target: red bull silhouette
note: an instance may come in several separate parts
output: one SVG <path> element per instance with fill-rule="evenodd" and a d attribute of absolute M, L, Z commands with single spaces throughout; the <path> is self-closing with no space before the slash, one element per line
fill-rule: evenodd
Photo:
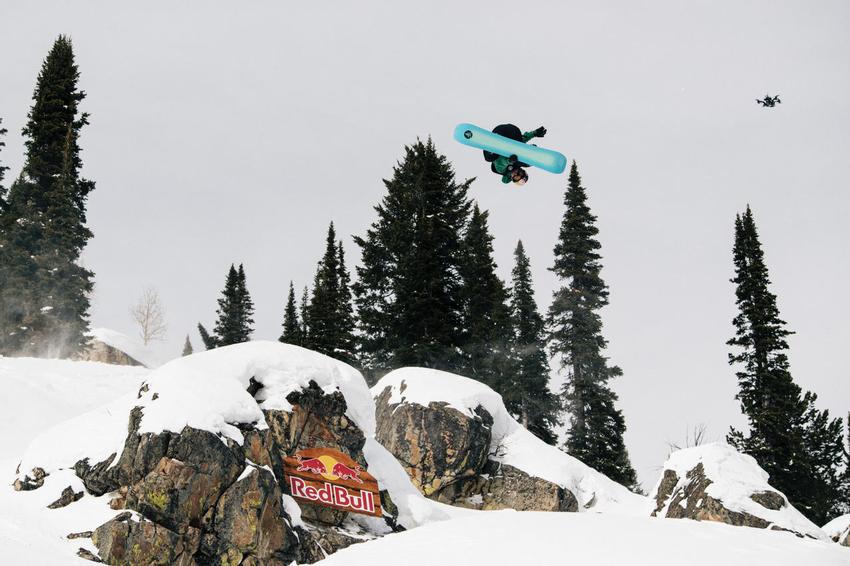
<path fill-rule="evenodd" d="M 363 484 L 363 480 L 359 477 L 361 469 L 359 465 L 352 469 L 341 463 L 337 462 L 333 467 L 332 474 L 344 480 L 352 480 Z"/>
<path fill-rule="evenodd" d="M 307 471 L 316 474 L 325 474 L 327 471 L 325 464 L 317 458 L 311 458 L 304 460 L 300 455 L 295 455 L 299 465 L 296 471 Z M 335 465 L 334 470 L 337 469 Z"/>

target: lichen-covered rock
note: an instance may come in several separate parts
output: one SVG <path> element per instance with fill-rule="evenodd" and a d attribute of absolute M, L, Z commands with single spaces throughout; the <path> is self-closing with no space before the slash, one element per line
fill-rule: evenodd
<path fill-rule="evenodd" d="M 266 410 L 264 414 L 268 427 L 268 441 L 252 449 L 259 459 L 264 459 L 262 446 L 267 446 L 269 461 L 277 479 L 287 493 L 289 489 L 286 483 L 283 470 L 283 457 L 293 454 L 302 449 L 324 447 L 336 449 L 348 455 L 364 468 L 368 466 L 363 451 L 366 435 L 345 415 L 347 407 L 344 396 L 340 392 L 326 393 L 312 380 L 307 388 L 289 394 L 286 399 L 292 406 L 292 411 Z M 340 525 L 348 513 L 337 509 L 301 502 L 303 520 L 329 525 Z"/>
<path fill-rule="evenodd" d="M 564 487 L 531 475 L 513 466 L 501 464 L 490 458 L 493 418 L 481 405 L 475 409 L 474 416 L 467 415 L 443 403 L 432 402 L 427 406 L 414 403 L 390 404 L 391 391 L 388 387 L 376 398 L 377 414 L 377 438 L 400 462 L 417 488 L 429 498 L 448 504 L 471 508 L 492 510 L 503 509 L 546 511 L 578 511 L 578 503 L 574 494 Z"/>
<path fill-rule="evenodd" d="M 82 498 L 84 494 L 84 491 L 75 492 L 71 486 L 67 486 L 61 493 L 60 497 L 52 503 L 48 505 L 48 509 L 56 509 L 64 507 Z"/>
<path fill-rule="evenodd" d="M 391 393 L 388 388 L 376 398 L 377 424 L 376 437 L 400 462 L 417 488 L 428 497 L 439 499 L 441 491 L 463 478 L 472 478 L 480 474 L 487 462 L 491 439 L 492 418 L 486 410 L 479 408 L 475 417 L 471 418 L 457 410 L 440 403 L 432 403 L 427 407 L 416 404 L 390 405 L 389 400 Z"/>
<path fill-rule="evenodd" d="M 188 527 L 182 535 L 174 532 L 154 522 L 143 519 L 137 521 L 125 514 L 121 514 L 98 528 L 92 535 L 92 541 L 98 549 L 98 555 L 105 563 L 117 565 L 149 566 L 160 565 L 188 566 L 198 564 L 193 557 L 198 548 L 200 540 L 200 530 Z"/>
<path fill-rule="evenodd" d="M 245 564 L 247 559 L 253 559 L 258 564 L 291 564 L 298 551 L 299 539 L 290 526 L 282 506 L 282 493 L 272 474 L 263 469 L 254 468 L 249 474 L 228 488 L 217 503 L 211 529 L 215 535 L 217 543 L 211 558 L 214 563 Z"/>
<path fill-rule="evenodd" d="M 687 518 L 695 520 L 721 522 L 732 525 L 793 532 L 798 535 L 821 539 L 827 538 L 824 533 L 790 505 L 786 497 L 767 483 L 768 476 L 751 457 L 738 453 L 731 446 L 717 443 L 690 448 L 672 454 L 666 463 L 662 476 L 654 491 L 655 506 L 650 515 L 671 518 Z"/>
<path fill-rule="evenodd" d="M 436 499 L 442 502 L 468 508 L 487 510 L 513 509 L 521 511 L 578 512 L 578 503 L 575 497 L 569 490 L 547 481 L 532 476 L 515 467 L 490 460 L 482 474 L 467 478 L 463 478 L 440 491 Z"/>
<path fill-rule="evenodd" d="M 26 475 L 21 479 L 16 479 L 13 484 L 14 491 L 28 491 L 40 488 L 44 484 L 44 480 L 48 475 L 41 467 L 36 467 L 31 471 L 32 477 L 30 475 Z"/>

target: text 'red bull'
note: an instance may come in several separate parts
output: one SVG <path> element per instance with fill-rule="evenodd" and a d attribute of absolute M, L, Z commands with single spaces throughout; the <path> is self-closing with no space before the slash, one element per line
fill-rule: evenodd
<path fill-rule="evenodd" d="M 290 476 L 290 483 L 292 495 L 300 498 L 361 512 L 375 513 L 374 494 L 368 491 L 358 490 L 359 495 L 351 492 L 346 487 L 335 485 L 325 482 L 321 488 L 310 485 L 301 478 Z"/>

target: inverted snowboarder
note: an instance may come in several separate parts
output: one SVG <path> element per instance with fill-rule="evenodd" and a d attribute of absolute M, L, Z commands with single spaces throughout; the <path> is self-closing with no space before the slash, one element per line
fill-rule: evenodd
<path fill-rule="evenodd" d="M 756 99 L 757 104 L 761 105 L 766 108 L 772 108 L 781 102 L 778 95 L 772 97 L 767 95 L 762 99 Z"/>
<path fill-rule="evenodd" d="M 484 159 L 491 164 L 491 171 L 501 176 L 502 182 L 506 184 L 512 182 L 522 186 L 528 181 L 528 175 L 524 168 L 530 166 L 526 163 L 519 161 L 517 155 L 503 156 L 483 149 Z M 525 143 L 536 137 L 544 137 L 547 131 L 545 127 L 541 126 L 535 130 L 523 133 L 515 124 L 499 124 L 491 132 L 509 139 Z"/>
<path fill-rule="evenodd" d="M 490 131 L 471 124 L 464 123 L 456 126 L 453 137 L 462 144 L 484 150 L 485 160 L 491 163 L 491 170 L 500 176 L 503 183 L 513 182 L 522 186 L 528 179 L 528 175 L 524 168 L 533 166 L 555 173 L 562 173 L 566 166 L 566 157 L 559 152 L 526 143 L 536 137 L 543 137 L 546 133 L 546 128 L 541 126 L 535 130 L 523 133 L 518 127 L 512 124 L 502 124 Z"/>

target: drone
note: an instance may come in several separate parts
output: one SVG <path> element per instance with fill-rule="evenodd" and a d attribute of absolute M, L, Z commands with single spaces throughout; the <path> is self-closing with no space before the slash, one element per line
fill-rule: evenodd
<path fill-rule="evenodd" d="M 771 97 L 770 95 L 766 95 L 763 99 L 756 99 L 757 104 L 761 105 L 766 108 L 773 108 L 777 104 L 782 103 L 778 95 Z"/>

